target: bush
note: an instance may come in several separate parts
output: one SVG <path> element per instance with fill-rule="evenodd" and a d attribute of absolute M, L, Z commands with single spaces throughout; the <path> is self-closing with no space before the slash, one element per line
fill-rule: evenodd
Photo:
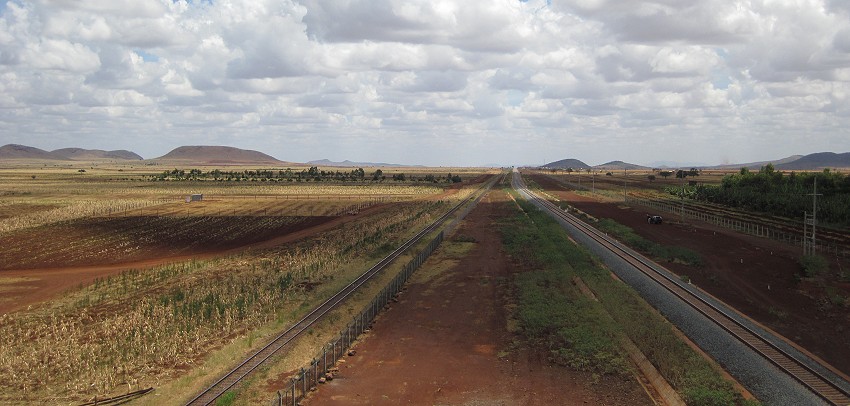
<path fill-rule="evenodd" d="M 233 404 L 236 398 L 236 393 L 231 391 L 228 391 L 218 398 L 216 402 L 216 406 L 228 406 Z"/>
<path fill-rule="evenodd" d="M 814 277 L 828 271 L 829 267 L 828 261 L 823 257 L 819 255 L 804 255 L 799 259 L 799 263 L 802 267 L 803 275 L 807 277 Z"/>

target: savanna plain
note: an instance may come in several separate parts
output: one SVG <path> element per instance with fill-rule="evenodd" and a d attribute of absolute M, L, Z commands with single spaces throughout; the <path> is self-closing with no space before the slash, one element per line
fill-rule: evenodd
<path fill-rule="evenodd" d="M 154 387 L 133 404 L 183 404 L 225 372 L 454 206 L 479 193 L 487 193 L 410 281 L 402 295 L 355 345 L 359 350 L 338 368 L 338 378 L 306 398 L 308 404 L 353 404 L 387 403 L 467 403 L 534 404 L 529 388 L 542 399 L 571 404 L 651 404 L 659 398 L 655 385 L 634 364 L 635 347 L 688 405 L 757 404 L 753 398 L 627 286 L 613 277 L 599 260 L 572 241 L 559 225 L 511 190 L 507 170 L 458 168 L 174 167 L 110 162 L 54 164 L 21 162 L 0 167 L 0 388 L 0 403 L 79 404 Z M 843 253 L 847 227 L 838 219 L 824 228 L 824 239 L 834 244 L 836 253 L 803 258 L 795 245 L 684 216 L 685 208 L 781 230 L 798 228 L 791 218 L 695 198 L 699 185 L 721 185 L 732 173 L 706 173 L 672 179 L 655 172 L 577 173 L 525 170 L 527 183 L 556 203 L 623 240 L 691 282 L 794 341 L 846 373 L 850 368 L 847 337 L 850 276 Z M 301 367 L 351 319 L 421 246 L 417 246 L 313 327 L 305 335 L 218 403 L 225 404 L 266 404 Z M 664 214 L 664 225 L 648 225 L 645 214 Z M 408 343 L 400 353 L 386 354 L 398 342 Z M 427 385 L 438 377 L 451 384 Z M 662 203 L 683 213 L 662 211 Z M 413 389 L 406 382 L 426 382 Z"/>

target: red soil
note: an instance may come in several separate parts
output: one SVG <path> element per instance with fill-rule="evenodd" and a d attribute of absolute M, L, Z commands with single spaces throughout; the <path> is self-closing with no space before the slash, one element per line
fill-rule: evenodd
<path fill-rule="evenodd" d="M 87 263 L 66 266 L 11 270 L 0 270 L 0 314 L 9 313 L 47 300 L 69 289 L 92 283 L 95 279 L 117 274 L 129 269 L 143 269 L 166 264 L 194 259 L 206 259 L 234 254 L 249 249 L 265 249 L 296 241 L 333 228 L 356 219 L 362 216 L 376 213 L 384 209 L 385 205 L 376 205 L 360 212 L 359 216 L 346 216 L 335 218 L 323 218 L 324 222 L 303 222 L 283 230 L 277 235 L 268 235 L 262 242 L 252 238 L 246 241 L 236 241 L 224 248 L 200 251 L 189 254 L 176 255 L 165 249 L 147 251 L 149 259 L 139 260 L 115 264 L 103 263 L 103 259 L 94 259 Z"/>
<path fill-rule="evenodd" d="M 541 404 L 646 405 L 652 403 L 636 381 L 602 377 L 596 383 L 590 375 L 550 365 L 545 356 L 512 345 L 513 334 L 507 332 L 506 299 L 510 294 L 508 282 L 512 273 L 521 271 L 503 251 L 496 221 L 514 210 L 504 192 L 490 193 L 466 219 L 457 233 L 475 238 L 477 242 L 470 252 L 456 263 L 440 263 L 433 257 L 411 281 L 399 301 L 377 319 L 373 328 L 356 346 L 356 355 L 345 359 L 336 378 L 321 387 L 304 401 L 304 405 L 445 404 L 487 405 L 494 404 Z M 438 265 L 448 266 L 444 272 L 429 279 L 419 275 Z"/>
<path fill-rule="evenodd" d="M 648 208 L 632 208 L 619 203 L 601 202 L 573 193 L 545 176 L 537 176 L 532 178 L 550 193 L 597 218 L 610 218 L 635 230 L 639 235 L 663 245 L 686 247 L 701 254 L 705 264 L 699 268 L 673 263 L 662 264 L 679 275 L 688 275 L 694 284 L 753 319 L 788 338 L 846 374 L 850 374 L 850 313 L 838 306 L 830 305 L 815 282 L 797 282 L 794 276 L 802 270 L 797 262 L 801 248 L 775 241 L 742 234 L 688 218 L 683 225 L 674 214 L 653 212 Z M 665 223 L 661 225 L 647 224 L 646 214 L 659 214 L 665 216 Z M 846 260 L 838 265 L 847 270 Z"/>

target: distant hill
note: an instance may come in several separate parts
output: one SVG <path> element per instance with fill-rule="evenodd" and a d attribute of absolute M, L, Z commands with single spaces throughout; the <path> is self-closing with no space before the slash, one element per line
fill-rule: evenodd
<path fill-rule="evenodd" d="M 64 148 L 52 151 L 52 153 L 63 157 L 67 159 L 78 160 L 101 160 L 105 159 L 124 160 L 141 160 L 144 158 L 133 152 L 125 150 L 121 150 L 107 151 L 94 149 L 70 148 Z"/>
<path fill-rule="evenodd" d="M 784 164 L 788 164 L 798 160 L 804 156 L 802 155 L 794 155 L 781 159 L 776 160 L 755 162 L 736 164 L 730 164 L 720 165 L 709 167 L 704 167 L 704 169 L 738 169 L 742 168 L 755 169 L 757 170 L 766 165 L 770 163 L 777 167 Z"/>
<path fill-rule="evenodd" d="M 307 164 L 317 166 L 345 167 L 398 167 L 411 166 L 409 165 L 395 164 L 385 163 L 363 162 L 353 162 L 349 160 L 345 160 L 341 162 L 337 162 L 331 161 L 327 159 L 322 159 L 320 160 L 315 160 L 307 162 Z"/>
<path fill-rule="evenodd" d="M 631 170 L 645 170 L 652 169 L 647 167 L 639 165 L 628 163 L 621 161 L 612 161 L 604 164 L 594 166 L 595 169 L 614 170 L 620 170 L 624 169 Z"/>
<path fill-rule="evenodd" d="M 747 168 L 753 170 L 757 170 L 768 164 L 773 164 L 776 169 L 785 170 L 815 170 L 827 168 L 850 168 L 850 153 L 821 152 L 807 155 L 794 155 L 781 159 L 776 160 L 755 162 L 736 164 L 729 164 L 702 168 L 704 169 L 734 169 Z"/>
<path fill-rule="evenodd" d="M 15 144 L 8 144 L 0 147 L 0 159 L 9 160 L 67 160 L 69 159 L 57 154 L 33 147 Z"/>
<path fill-rule="evenodd" d="M 574 159 L 565 159 L 542 165 L 542 167 L 556 169 L 565 169 L 569 168 L 576 169 L 588 169 L 591 167 L 580 160 Z"/>
<path fill-rule="evenodd" d="M 157 161 L 178 161 L 186 163 L 190 162 L 198 164 L 279 164 L 283 162 L 266 154 L 252 150 L 247 150 L 226 146 L 181 146 L 173 150 L 161 157 L 154 159 Z"/>
<path fill-rule="evenodd" d="M 803 156 L 790 162 L 778 164 L 774 162 L 774 166 L 778 169 L 787 170 L 815 170 L 827 168 L 850 168 L 850 152 L 846 153 L 820 152 L 822 153 L 815 153 Z"/>

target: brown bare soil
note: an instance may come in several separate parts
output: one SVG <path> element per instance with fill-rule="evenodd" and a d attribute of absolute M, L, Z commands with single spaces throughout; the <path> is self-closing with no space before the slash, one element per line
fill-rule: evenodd
<path fill-rule="evenodd" d="M 166 264 L 194 259 L 206 259 L 233 254 L 249 249 L 264 249 L 299 240 L 333 228 L 362 216 L 376 213 L 384 209 L 386 205 L 377 205 L 364 210 L 357 216 L 345 216 L 334 218 L 328 218 L 322 223 L 303 222 L 283 230 L 278 235 L 267 235 L 264 240 L 260 241 L 253 237 L 247 240 L 234 241 L 229 245 L 194 253 L 177 255 L 167 250 L 150 249 L 147 253 L 147 259 L 118 263 L 103 263 L 104 258 L 94 258 L 88 263 L 78 263 L 73 266 L 58 266 L 28 269 L 0 270 L 0 314 L 9 313 L 42 302 L 70 289 L 89 284 L 97 279 L 117 274 L 129 269 L 143 269 Z M 23 252 L 24 259 L 27 254 Z"/>
<path fill-rule="evenodd" d="M 550 365 L 546 357 L 527 348 L 508 330 L 509 279 L 514 272 L 522 272 L 503 251 L 496 220 L 515 210 L 504 192 L 490 193 L 466 219 L 456 234 L 471 237 L 476 242 L 469 252 L 460 259 L 439 255 L 431 259 L 416 273 L 397 303 L 377 319 L 373 328 L 356 346 L 356 354 L 345 359 L 336 378 L 319 388 L 302 404 L 317 405 L 333 404 L 348 405 L 401 404 L 528 405 L 544 404 L 645 405 L 652 403 L 641 387 L 633 380 L 605 377 L 595 379 L 588 374 Z"/>
<path fill-rule="evenodd" d="M 322 224 L 335 218 L 327 216 L 205 216 L 175 217 L 171 216 L 124 216 L 114 217 L 87 218 L 64 224 L 58 224 L 20 230 L 0 237 L 0 246 L 7 247 L 0 255 L 0 271 L 14 269 L 34 269 L 61 266 L 82 266 L 130 263 L 150 258 L 210 253 L 241 247 Z"/>
<path fill-rule="evenodd" d="M 694 284 L 755 320 L 786 337 L 846 374 L 850 374 L 850 314 L 847 308 L 831 304 L 817 281 L 800 281 L 794 276 L 802 271 L 798 261 L 801 248 L 775 241 L 743 234 L 687 218 L 683 225 L 676 216 L 665 213 L 656 213 L 647 208 L 631 208 L 620 203 L 600 202 L 566 190 L 546 176 L 533 176 L 534 180 L 552 194 L 596 218 L 610 218 L 635 230 L 639 235 L 663 245 L 686 247 L 700 253 L 704 261 L 704 266 L 696 267 L 664 262 L 664 266 L 680 275 L 687 275 Z M 647 224 L 646 214 L 660 214 L 665 216 L 665 223 L 660 225 Z M 835 259 L 833 265 L 848 269 L 848 261 Z M 849 292 L 845 286 L 844 295 Z"/>

